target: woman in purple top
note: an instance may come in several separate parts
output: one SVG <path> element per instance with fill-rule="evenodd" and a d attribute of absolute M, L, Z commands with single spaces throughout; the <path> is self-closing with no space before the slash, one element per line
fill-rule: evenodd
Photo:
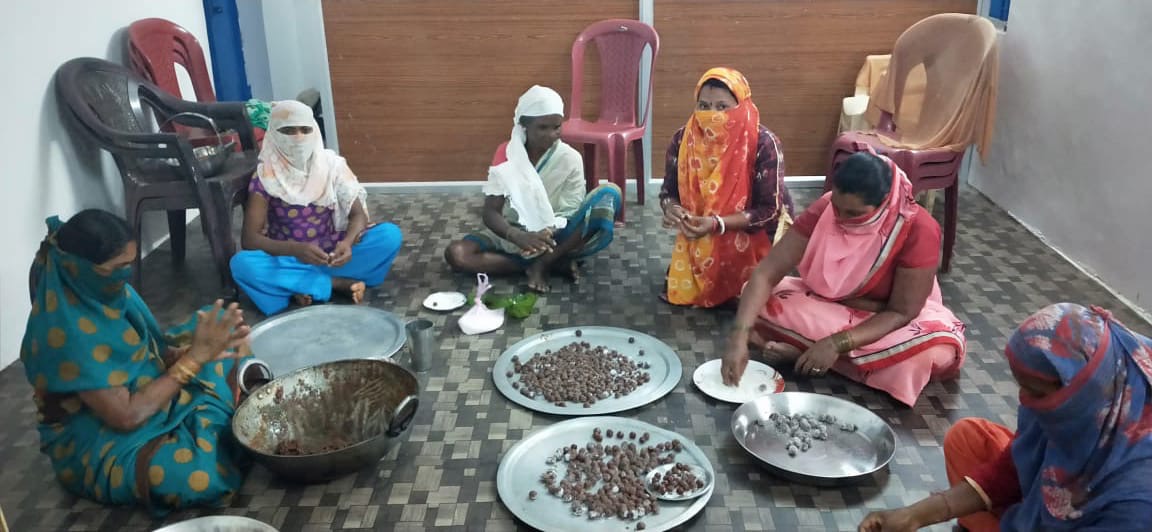
<path fill-rule="evenodd" d="M 363 300 L 366 288 L 382 284 L 402 243 L 401 232 L 395 224 L 383 223 L 370 227 L 365 199 L 366 193 L 342 157 L 324 147 L 311 109 L 297 101 L 274 102 L 256 174 L 251 180 L 242 233 L 242 250 L 231 261 L 232 275 L 237 283 L 266 316 L 286 309 L 292 299 L 302 305 L 328 300 L 334 291 L 348 295 L 356 304 Z"/>

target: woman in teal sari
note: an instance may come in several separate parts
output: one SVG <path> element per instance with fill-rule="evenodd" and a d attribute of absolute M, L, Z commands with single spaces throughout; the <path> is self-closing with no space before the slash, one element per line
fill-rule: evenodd
<path fill-rule="evenodd" d="M 263 364 L 252 359 L 247 349 L 248 329 L 236 304 L 224 308 L 221 300 L 197 313 L 191 320 L 163 334 L 150 311 L 132 287 L 126 284 L 136 249 L 128 223 L 111 213 L 86 209 L 63 224 L 57 217 L 47 219 L 48 233 L 37 254 L 30 276 L 32 307 L 21 349 L 21 358 L 37 404 L 41 449 L 50 459 L 59 482 L 71 493 L 105 504 L 142 504 L 160 516 L 181 507 L 225 505 L 242 483 L 241 454 L 226 438 L 239 396 L 238 373 L 249 386 L 271 375 Z"/>

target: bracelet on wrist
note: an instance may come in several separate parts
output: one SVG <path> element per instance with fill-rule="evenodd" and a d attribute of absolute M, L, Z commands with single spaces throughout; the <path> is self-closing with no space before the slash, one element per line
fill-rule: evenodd
<path fill-rule="evenodd" d="M 843 331 L 836 334 L 831 337 L 835 349 L 839 354 L 844 354 L 852 351 L 855 347 L 850 331 Z"/>
<path fill-rule="evenodd" d="M 713 215 L 713 217 L 715 224 L 714 232 L 720 235 L 725 234 L 726 230 L 726 225 L 722 217 L 718 215 Z"/>
<path fill-rule="evenodd" d="M 177 360 L 168 370 L 168 374 L 174 378 L 178 382 L 183 385 L 194 379 L 200 368 L 200 364 L 184 356 Z"/>

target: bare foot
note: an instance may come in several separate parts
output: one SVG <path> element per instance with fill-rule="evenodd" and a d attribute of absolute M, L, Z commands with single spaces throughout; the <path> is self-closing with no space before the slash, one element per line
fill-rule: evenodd
<path fill-rule="evenodd" d="M 358 304 L 363 301 L 366 291 L 366 286 L 364 282 L 350 279 L 338 278 L 333 278 L 332 283 L 333 290 L 351 298 L 354 304 Z"/>
<path fill-rule="evenodd" d="M 790 344 L 779 342 L 774 342 L 770 341 L 763 344 L 763 355 L 766 362 L 770 365 L 775 365 L 783 363 L 792 363 L 804 353 L 801 350 Z"/>
<path fill-rule="evenodd" d="M 528 280 L 528 288 L 533 291 L 540 293 L 546 293 L 550 291 L 550 287 L 548 283 L 546 269 L 541 261 L 535 261 L 528 266 L 525 270 Z"/>
<path fill-rule="evenodd" d="M 304 307 L 311 306 L 313 303 L 313 299 L 310 295 L 304 294 L 294 294 L 292 297 L 293 301 L 299 306 Z"/>
<path fill-rule="evenodd" d="M 579 284 L 579 276 L 581 276 L 579 269 L 583 264 L 583 260 L 566 260 L 563 264 L 554 266 L 553 268 L 555 272 L 563 275 L 574 284 Z"/>

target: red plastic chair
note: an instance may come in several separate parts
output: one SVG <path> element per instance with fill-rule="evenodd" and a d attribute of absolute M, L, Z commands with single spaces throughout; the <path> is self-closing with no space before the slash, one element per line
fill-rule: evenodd
<path fill-rule="evenodd" d="M 128 44 L 131 67 L 138 75 L 174 96 L 182 97 L 175 67 L 176 63 L 182 65 L 189 75 L 197 101 L 203 103 L 217 102 L 202 48 L 195 36 L 179 25 L 161 18 L 149 18 L 136 21 L 128 27 Z"/>
<path fill-rule="evenodd" d="M 847 132 L 839 136 L 831 147 L 827 177 L 833 176 L 841 161 L 867 145 L 887 156 L 907 173 L 916 194 L 925 190 L 945 189 L 945 202 L 941 272 L 950 271 L 957 229 L 959 189 L 958 174 L 965 152 L 947 148 L 906 149 L 887 146 L 880 136 L 896 139 L 900 138 L 891 113 L 883 110 L 875 128 L 872 132 Z M 947 14 L 926 18 L 950 21 L 957 30 L 950 39 L 942 40 L 934 46 L 909 46 L 908 42 L 922 42 L 923 33 L 939 26 L 924 25 L 922 21 L 909 28 L 897 41 L 893 51 L 893 60 L 901 53 L 908 68 L 894 75 L 904 78 L 895 81 L 896 93 L 895 101 L 899 102 L 911 67 L 920 64 L 927 65 L 939 57 L 963 46 L 984 46 L 983 34 L 993 30 L 986 20 L 974 17 Z M 926 94 L 935 86 L 946 86 L 953 82 L 941 75 L 935 79 L 929 76 Z M 966 66 L 973 69 L 981 68 L 987 55 Z M 831 189 L 831 179 L 825 178 L 825 190 Z M 984 49 L 985 54 L 994 52 Z"/>
<path fill-rule="evenodd" d="M 610 181 L 620 187 L 623 199 L 626 189 L 626 150 L 634 143 L 639 143 L 634 148 L 635 163 L 639 173 L 637 180 L 638 203 L 644 205 L 644 186 L 648 176 L 644 176 L 643 140 L 652 99 L 651 81 L 659 45 L 659 36 L 651 26 L 640 21 L 627 19 L 609 19 L 589 25 L 576 39 L 572 48 L 572 92 L 570 100 L 570 119 L 565 122 L 562 129 L 562 137 L 567 143 L 583 145 L 585 174 L 589 191 L 600 182 L 595 174 L 598 153 L 602 150 L 607 154 Z M 601 88 L 600 115 L 595 122 L 585 121 L 581 115 L 585 48 L 592 42 L 596 43 L 601 65 Z M 641 58 L 645 47 L 650 47 L 652 58 L 649 74 L 649 89 L 643 114 L 637 115 L 637 100 Z M 618 221 L 625 221 L 625 208 L 622 204 Z"/>
<path fill-rule="evenodd" d="M 213 103 L 217 101 L 201 45 L 194 35 L 182 27 L 168 20 L 159 18 L 148 18 L 131 23 L 128 30 L 128 53 L 131 68 L 136 74 L 174 96 L 185 99 L 182 94 L 176 69 L 177 64 L 183 66 L 191 81 L 195 100 L 201 103 Z M 215 134 L 205 130 L 181 126 L 165 127 L 165 131 L 188 131 L 194 147 L 216 142 Z M 254 128 L 257 146 L 261 146 L 265 132 L 258 128 Z"/>

